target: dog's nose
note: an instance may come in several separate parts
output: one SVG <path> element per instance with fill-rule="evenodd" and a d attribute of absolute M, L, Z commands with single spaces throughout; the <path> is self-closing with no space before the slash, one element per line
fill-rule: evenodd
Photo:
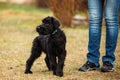
<path fill-rule="evenodd" d="M 36 31 L 39 32 L 40 28 L 41 27 L 37 26 Z"/>
<path fill-rule="evenodd" d="M 38 32 L 45 31 L 45 27 L 41 26 L 37 26 L 36 31 Z"/>

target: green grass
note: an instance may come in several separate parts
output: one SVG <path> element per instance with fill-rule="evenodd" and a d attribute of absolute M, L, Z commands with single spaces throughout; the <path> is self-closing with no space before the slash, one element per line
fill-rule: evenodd
<path fill-rule="evenodd" d="M 50 10 L 46 8 L 47 9 L 43 8 L 45 9 L 41 8 L 38 8 L 31 5 L 29 6 L 27 6 L 19 4 L 16 4 L 12 3 L 14 4 L 10 3 L 0 2 L 0 11 L 6 10 L 6 9 L 19 10 L 25 11 L 33 13 L 36 12 L 34 13 L 38 12 L 45 13 L 49 13 L 50 11 Z"/>
<path fill-rule="evenodd" d="M 25 66 L 26 61 L 30 54 L 30 51 L 33 39 L 34 39 L 34 37 L 38 35 L 35 30 L 36 26 L 37 25 L 41 23 L 42 18 L 46 17 L 47 16 L 51 16 L 53 15 L 51 11 L 48 9 L 40 9 L 33 7 L 24 6 L 20 5 L 5 3 L 0 3 L 0 80 L 119 80 L 120 78 L 120 35 L 119 37 L 117 46 L 115 54 L 116 54 L 115 69 L 115 71 L 114 72 L 106 73 L 102 73 L 98 70 L 96 71 L 82 72 L 78 72 L 77 70 L 86 60 L 87 49 L 88 35 L 88 29 L 83 27 L 86 27 L 84 26 L 79 26 L 83 28 L 62 28 L 64 31 L 67 37 L 67 45 L 66 47 L 67 51 L 67 55 L 65 63 L 64 72 L 64 77 L 60 78 L 52 75 L 52 72 L 47 71 L 47 68 L 44 61 L 45 54 L 44 54 L 39 58 L 36 60 L 32 68 L 33 74 L 27 75 L 24 74 Z M 103 28 L 102 39 L 100 53 L 101 51 L 101 57 L 103 56 L 105 52 L 105 48 L 104 50 L 105 44 L 105 28 Z M 102 66 L 101 58 L 100 59 L 100 63 Z"/>

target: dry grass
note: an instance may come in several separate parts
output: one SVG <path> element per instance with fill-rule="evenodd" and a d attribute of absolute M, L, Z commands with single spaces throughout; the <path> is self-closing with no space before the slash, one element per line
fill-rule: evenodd
<path fill-rule="evenodd" d="M 37 10 L 33 13 L 34 12 L 30 12 L 22 10 L 5 9 L 5 10 L 0 11 L 0 80 L 120 80 L 120 55 L 120 38 L 119 36 L 117 48 L 115 53 L 116 55 L 115 70 L 114 72 L 106 73 L 102 73 L 98 70 L 99 71 L 80 72 L 77 71 L 77 70 L 86 60 L 87 47 L 88 37 L 88 29 L 83 26 L 81 27 L 83 28 L 74 28 L 76 29 L 68 28 L 63 28 L 64 31 L 67 37 L 67 56 L 64 69 L 64 77 L 60 78 L 52 75 L 52 72 L 47 71 L 47 68 L 44 62 L 44 53 L 40 58 L 36 60 L 32 68 L 33 74 L 27 75 L 24 74 L 24 72 L 26 60 L 29 56 L 33 38 L 37 35 L 38 35 L 35 31 L 35 29 L 36 25 L 40 23 L 42 18 L 49 15 L 53 15 L 52 14 L 51 12 L 47 12 L 47 13 L 43 11 Z M 100 52 L 101 50 L 101 57 L 103 56 L 105 52 L 104 48 L 105 38 L 105 30 L 103 27 L 102 40 L 101 47 Z M 100 62 L 102 66 L 102 64 L 101 59 L 100 57 Z"/>

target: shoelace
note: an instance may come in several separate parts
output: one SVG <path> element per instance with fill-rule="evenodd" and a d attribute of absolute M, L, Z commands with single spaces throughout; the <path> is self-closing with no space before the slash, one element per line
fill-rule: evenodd
<path fill-rule="evenodd" d="M 88 61 L 82 66 L 86 66 L 84 67 L 89 68 L 90 66 L 89 67 L 89 62 Z"/>
<path fill-rule="evenodd" d="M 112 65 L 109 61 L 105 61 L 107 62 L 104 62 L 104 66 L 112 66 Z"/>

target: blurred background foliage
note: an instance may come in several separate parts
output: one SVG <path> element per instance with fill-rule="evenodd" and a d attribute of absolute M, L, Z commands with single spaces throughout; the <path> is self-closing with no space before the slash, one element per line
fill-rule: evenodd
<path fill-rule="evenodd" d="M 88 19 L 87 8 L 87 0 L 0 0 L 0 1 L 4 2 L 15 3 L 19 4 L 23 4 L 31 6 L 34 6 L 40 8 L 50 8 L 48 9 L 52 10 L 54 16 L 58 19 L 59 19 L 62 25 L 65 26 L 71 27 L 72 23 L 72 21 L 75 15 L 78 14 L 84 14 L 85 20 Z M 82 17 L 76 17 L 79 19 Z M 2 8 L 2 7 L 0 8 L 1 10 Z M 6 7 L 5 5 L 4 7 Z M 79 22 L 78 23 L 79 25 Z"/>
<path fill-rule="evenodd" d="M 73 27 L 77 25 L 87 23 L 88 25 L 88 8 L 87 1 L 89 0 L 0 0 L 0 2 L 5 2 L 14 3 L 27 5 L 32 6 L 39 7 L 37 8 L 49 9 L 53 12 L 53 16 L 55 16 L 61 23 L 63 27 Z M 120 14 L 119 16 L 119 24 L 120 22 Z M 2 8 L 2 7 L 0 8 L 1 10 Z M 5 5 L 4 7 L 6 7 Z"/>

